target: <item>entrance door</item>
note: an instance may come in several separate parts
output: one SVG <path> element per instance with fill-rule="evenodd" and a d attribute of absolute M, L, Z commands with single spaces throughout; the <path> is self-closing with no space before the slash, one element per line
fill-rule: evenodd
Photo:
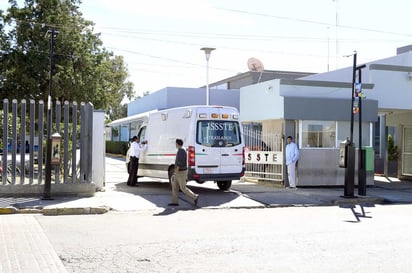
<path fill-rule="evenodd" d="M 403 134 L 403 139 L 402 160 L 402 175 L 408 176 L 412 176 L 412 127 L 404 127 Z"/>

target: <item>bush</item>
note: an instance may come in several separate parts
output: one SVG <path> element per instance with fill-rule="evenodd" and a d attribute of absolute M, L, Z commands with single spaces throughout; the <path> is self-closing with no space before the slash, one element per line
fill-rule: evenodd
<path fill-rule="evenodd" d="M 106 153 L 117 154 L 126 155 L 128 148 L 128 142 L 118 141 L 106 141 Z"/>
<path fill-rule="evenodd" d="M 388 160 L 390 161 L 394 161 L 398 160 L 398 146 L 396 145 L 394 145 L 394 141 L 392 136 L 390 133 L 388 136 Z"/>

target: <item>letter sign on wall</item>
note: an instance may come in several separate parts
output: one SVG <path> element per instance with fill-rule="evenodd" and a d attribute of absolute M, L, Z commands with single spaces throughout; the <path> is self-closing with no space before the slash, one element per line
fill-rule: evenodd
<path fill-rule="evenodd" d="M 283 164 L 283 154 L 282 152 L 262 151 L 246 151 L 245 154 L 246 163 L 267 164 Z"/>

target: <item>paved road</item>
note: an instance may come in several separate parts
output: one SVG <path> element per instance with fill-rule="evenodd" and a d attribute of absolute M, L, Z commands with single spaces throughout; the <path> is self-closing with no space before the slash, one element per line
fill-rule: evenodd
<path fill-rule="evenodd" d="M 170 187 L 166 181 L 143 178 L 141 186 L 136 188 L 127 187 L 125 183 L 127 176 L 123 160 L 106 156 L 106 186 L 104 192 L 98 192 L 91 198 L 56 197 L 52 200 L 43 200 L 39 197 L 21 198 L 0 198 L 0 214 L 22 212 L 39 213 L 34 215 L 0 215 L 0 273 L 31 272 L 92 272 L 301 272 L 408 272 L 405 254 L 410 252 L 410 205 L 400 206 L 373 206 L 378 203 L 412 204 L 412 183 L 383 180 L 367 190 L 369 196 L 349 199 L 341 197 L 343 188 L 304 188 L 294 191 L 272 186 L 240 181 L 235 181 L 231 190 L 222 192 L 212 183 L 198 184 L 190 181 L 189 186 L 201 196 L 198 209 L 190 201 L 182 197 L 178 208 L 167 207 L 171 197 Z M 50 217 L 44 216 L 61 214 L 94 214 L 78 216 Z M 353 222 L 367 228 L 352 228 Z M 95 214 L 107 212 L 109 208 L 111 212 L 99 216 Z M 394 270 L 387 270 L 392 263 Z M 321 257 L 325 262 L 316 261 Z"/>
<path fill-rule="evenodd" d="M 40 215 L 34 216 L 43 229 L 68 272 L 84 273 L 99 272 L 182 272 L 188 273 L 217 272 L 320 272 L 324 273 L 381 272 L 410 272 L 412 265 L 410 257 L 412 236 L 412 205 L 380 205 L 366 208 L 365 215 L 358 223 L 351 210 L 334 206 L 324 207 L 294 207 L 261 209 L 171 210 L 166 213 L 155 213 L 147 211 L 133 212 L 115 212 L 101 215 L 50 217 Z"/>

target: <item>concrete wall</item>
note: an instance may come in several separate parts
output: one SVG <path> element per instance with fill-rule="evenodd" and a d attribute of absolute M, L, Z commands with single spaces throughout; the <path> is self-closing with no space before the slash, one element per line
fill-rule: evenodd
<path fill-rule="evenodd" d="M 272 80 L 265 82 L 261 83 L 244 87 L 240 89 L 240 94 L 241 98 L 240 103 L 240 119 L 245 122 L 250 121 L 261 121 L 266 120 L 279 119 L 283 118 L 284 108 L 283 97 L 279 95 L 279 84 L 280 80 Z"/>
<path fill-rule="evenodd" d="M 92 180 L 96 186 L 97 189 L 101 189 L 104 187 L 105 175 L 105 144 L 106 139 L 105 134 L 105 128 L 104 124 L 105 118 L 105 111 L 94 111 L 93 116 L 93 143 L 92 150 L 93 148 L 92 159 Z"/>
<path fill-rule="evenodd" d="M 283 135 L 283 129 L 284 131 L 283 124 L 283 120 L 265 120 L 263 121 L 262 122 L 262 134 L 272 134 Z"/>
<path fill-rule="evenodd" d="M 280 82 L 280 95 L 286 97 L 321 98 L 346 99 L 351 99 L 352 93 L 352 86 L 351 82 L 337 82 L 323 81 L 295 80 L 286 80 L 282 79 Z M 367 97 L 369 93 L 373 92 L 374 84 L 368 83 L 362 83 L 362 90 Z"/>
<path fill-rule="evenodd" d="M 373 81 L 370 77 L 370 73 L 369 66 L 373 64 L 391 65 L 400 66 L 412 66 L 412 52 L 410 51 L 398 55 L 366 63 L 366 68 L 362 69 L 362 81 L 366 83 L 373 83 Z M 352 82 L 353 72 L 353 65 L 348 65 L 349 66 L 344 68 L 331 71 L 326 73 L 314 74 L 300 78 L 304 80 L 319 81 L 345 82 Z M 358 62 L 357 65 L 364 64 Z"/>
<path fill-rule="evenodd" d="M 285 119 L 306 120 L 321 120 L 344 121 L 349 121 L 351 118 L 351 98 L 344 99 L 326 98 L 313 98 L 291 97 L 284 97 L 284 107 L 285 111 L 284 115 Z M 378 103 L 376 100 L 368 99 L 363 101 L 362 102 L 362 121 L 377 121 L 378 109 Z M 354 120 L 357 121 L 360 115 L 354 114 Z"/>
<path fill-rule="evenodd" d="M 154 92 L 149 95 L 136 100 L 128 104 L 128 116 L 130 116 L 154 110 L 159 110 L 178 107 L 194 105 L 205 105 L 206 101 L 206 92 L 205 88 L 188 88 L 168 87 L 155 92 Z M 234 89 L 230 90 L 217 89 L 209 89 L 209 105 L 218 105 L 235 107 L 238 111 L 240 107 L 239 102 L 240 99 L 239 90 Z"/>
<path fill-rule="evenodd" d="M 300 158 L 298 164 L 298 186 L 343 186 L 344 184 L 345 169 L 339 167 L 339 149 L 300 149 Z M 374 171 L 368 171 L 366 181 L 367 185 L 374 185 Z M 357 186 L 357 165 L 358 167 L 357 158 L 357 150 L 356 152 L 355 173 L 354 182 Z"/>
<path fill-rule="evenodd" d="M 412 110 L 412 71 L 412 67 L 376 66 L 371 66 L 371 80 L 374 82 L 375 86 L 374 90 L 367 95 L 367 99 L 374 99 L 379 101 L 379 109 L 383 110 L 386 109 L 399 109 L 406 110 L 404 109 Z"/>
<path fill-rule="evenodd" d="M 379 110 L 392 109 L 403 109 L 412 110 L 412 104 L 408 102 L 412 101 L 412 75 L 412 50 L 398 55 L 383 59 L 367 63 L 366 68 L 362 69 L 362 82 L 365 84 L 370 83 L 374 85 L 373 89 L 363 88 L 367 98 L 379 101 Z M 305 92 L 302 92 L 292 84 L 291 88 L 283 88 L 281 95 L 298 96 L 304 96 L 308 97 L 317 95 L 317 93 L 326 96 L 337 98 L 344 98 L 350 96 L 351 92 L 350 90 L 351 86 L 349 84 L 347 91 L 342 90 L 342 88 L 337 86 L 337 88 L 326 92 L 321 92 L 319 85 L 321 81 L 334 82 L 352 82 L 353 66 L 325 73 L 312 75 L 302 78 L 302 80 L 309 81 L 313 81 L 317 86 L 309 87 L 305 87 Z"/>
<path fill-rule="evenodd" d="M 167 102 L 167 89 L 165 88 L 151 94 L 147 96 L 145 96 L 129 103 L 128 106 L 127 116 L 130 116 L 146 112 L 151 110 L 158 109 L 162 109 L 166 108 Z"/>
<path fill-rule="evenodd" d="M 410 112 L 395 112 L 386 114 L 386 123 L 388 126 L 392 126 L 396 127 L 402 125 L 412 125 L 412 111 L 408 111 Z"/>

